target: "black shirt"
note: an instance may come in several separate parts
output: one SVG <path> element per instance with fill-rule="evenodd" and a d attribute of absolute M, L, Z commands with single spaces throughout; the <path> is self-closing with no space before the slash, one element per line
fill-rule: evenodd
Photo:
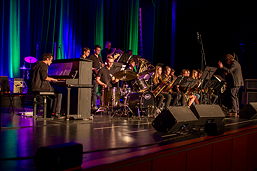
<path fill-rule="evenodd" d="M 111 77 L 111 75 L 112 77 L 115 72 L 115 68 L 113 67 L 111 67 L 110 71 L 106 66 L 102 68 L 101 68 L 97 76 L 98 77 L 100 77 L 100 80 L 104 83 L 109 87 L 113 87 L 115 86 L 112 82 Z"/>
<path fill-rule="evenodd" d="M 48 76 L 48 65 L 42 61 L 38 61 L 33 67 L 31 73 L 32 74 L 31 81 L 31 87 L 32 91 L 49 91 L 53 90 L 49 82 L 50 81 L 45 80 Z"/>
<path fill-rule="evenodd" d="M 104 48 L 101 52 L 101 53 L 102 58 L 105 62 L 107 58 L 107 55 L 111 53 L 112 51 L 112 49 Z"/>
<path fill-rule="evenodd" d="M 92 60 L 92 66 L 93 68 L 100 69 L 101 68 L 101 64 L 103 63 L 101 56 L 98 56 L 98 57 L 93 54 L 91 55 L 90 55 L 88 59 Z"/>

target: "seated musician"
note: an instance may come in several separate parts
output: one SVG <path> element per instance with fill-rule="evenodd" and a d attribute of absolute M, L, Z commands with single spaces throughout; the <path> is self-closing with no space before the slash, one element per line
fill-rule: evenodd
<path fill-rule="evenodd" d="M 137 72 L 137 68 L 135 60 L 133 58 L 129 60 L 127 69 L 132 71 Z"/>
<path fill-rule="evenodd" d="M 116 87 L 119 80 L 114 77 L 113 75 L 116 71 L 114 67 L 113 68 L 114 59 L 110 56 L 108 57 L 107 58 L 106 64 L 103 68 L 102 67 L 98 73 L 97 77 L 96 78 L 96 82 L 104 89 L 112 87 Z"/>
<path fill-rule="evenodd" d="M 196 97 L 194 102 L 195 104 L 199 104 L 200 95 L 198 91 L 198 90 L 200 83 L 199 75 L 197 74 L 199 74 L 198 70 L 192 70 L 191 75 L 192 80 L 194 85 L 192 85 L 191 90 L 191 94 L 195 95 Z"/>
<path fill-rule="evenodd" d="M 163 80 L 169 80 L 171 85 L 172 86 L 167 86 L 164 90 L 164 92 L 166 92 L 170 94 L 171 94 L 172 100 L 171 105 L 174 106 L 178 104 L 178 102 L 181 98 L 181 93 L 175 88 L 176 86 L 174 88 L 173 84 L 177 78 L 175 75 L 175 70 L 168 66 L 166 66 L 164 71 Z"/>
<path fill-rule="evenodd" d="M 171 67 L 167 66 L 166 65 L 162 76 L 163 81 L 164 80 L 171 80 Z"/>
<path fill-rule="evenodd" d="M 31 73 L 31 88 L 33 92 L 51 91 L 55 91 L 55 97 L 48 98 L 48 102 L 47 108 L 48 106 L 47 113 L 47 117 L 55 116 L 59 116 L 61 108 L 62 95 L 61 93 L 57 93 L 53 87 L 51 86 L 49 82 L 54 82 L 58 80 L 48 76 L 48 66 L 50 66 L 52 62 L 53 58 L 52 54 L 50 53 L 44 53 L 43 55 L 43 59 L 42 61 L 38 61 L 32 68 Z"/>
<path fill-rule="evenodd" d="M 182 94 L 182 105 L 185 106 L 186 104 L 190 107 L 193 103 L 195 101 L 196 97 L 195 95 L 191 94 L 189 85 L 192 81 L 193 80 L 189 77 L 190 75 L 190 71 L 187 69 L 183 69 L 181 74 L 182 74 L 183 79 L 182 80 L 179 85 L 179 90 Z"/>
<path fill-rule="evenodd" d="M 171 73 L 170 71 L 171 78 L 172 80 L 176 80 L 177 78 L 176 74 L 175 76 L 175 71 L 172 67 L 171 69 Z"/>
<path fill-rule="evenodd" d="M 165 80 L 162 79 L 162 67 L 160 66 L 156 66 L 156 68 L 155 72 L 153 76 L 153 89 L 154 95 L 158 98 L 157 103 L 157 113 L 161 110 L 163 102 L 165 101 L 163 100 L 166 100 L 165 105 L 165 109 L 169 107 L 170 105 L 171 99 L 171 95 L 168 93 L 160 91 L 161 92 L 155 91 L 158 89 L 164 84 L 165 84 Z M 155 94 L 155 92 L 158 92 L 158 94 Z"/>

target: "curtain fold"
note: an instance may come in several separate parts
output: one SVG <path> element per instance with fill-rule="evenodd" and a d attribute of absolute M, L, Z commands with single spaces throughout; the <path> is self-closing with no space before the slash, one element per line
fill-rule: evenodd
<path fill-rule="evenodd" d="M 86 46 L 92 49 L 97 44 L 103 46 L 105 41 L 109 40 L 113 42 L 114 47 L 121 48 L 125 50 L 132 49 L 134 54 L 138 54 L 138 18 L 139 0 L 126 0 L 122 1 L 116 0 L 87 0 L 89 1 L 80 0 L 2 0 L 0 4 L 1 13 L 0 22 L 2 26 L 0 29 L 0 76 L 20 77 L 20 66 L 32 67 L 31 65 L 23 60 L 26 56 L 32 56 L 40 60 L 43 53 L 48 52 L 52 53 L 55 59 L 61 59 L 78 58 L 81 52 L 81 48 Z"/>

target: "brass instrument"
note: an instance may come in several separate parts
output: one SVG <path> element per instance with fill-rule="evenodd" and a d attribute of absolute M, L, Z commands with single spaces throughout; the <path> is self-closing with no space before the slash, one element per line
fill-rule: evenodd
<path fill-rule="evenodd" d="M 152 91 L 154 92 L 152 92 L 155 97 L 156 97 L 161 93 L 162 93 L 164 89 L 168 87 L 172 87 L 172 86 L 175 81 L 176 80 L 172 80 L 170 83 L 170 77 L 166 77 L 158 87 L 154 90 Z"/>
<path fill-rule="evenodd" d="M 165 92 L 172 93 L 173 92 L 172 87 L 173 89 L 173 83 L 175 82 L 176 78 L 172 80 L 170 84 L 166 86 L 166 88 L 162 91 Z"/>

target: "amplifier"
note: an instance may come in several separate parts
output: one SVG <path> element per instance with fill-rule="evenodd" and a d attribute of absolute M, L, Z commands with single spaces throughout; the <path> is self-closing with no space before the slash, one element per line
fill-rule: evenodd
<path fill-rule="evenodd" d="M 245 91 L 249 91 L 247 90 L 253 91 L 257 91 L 257 79 L 245 79 Z"/>
<path fill-rule="evenodd" d="M 25 86 L 25 82 L 24 82 L 23 78 L 14 78 L 13 85 L 13 93 L 22 93 L 22 91 Z"/>
<path fill-rule="evenodd" d="M 243 92 L 242 95 L 242 104 L 249 104 L 251 102 L 257 102 L 257 92 Z"/>

